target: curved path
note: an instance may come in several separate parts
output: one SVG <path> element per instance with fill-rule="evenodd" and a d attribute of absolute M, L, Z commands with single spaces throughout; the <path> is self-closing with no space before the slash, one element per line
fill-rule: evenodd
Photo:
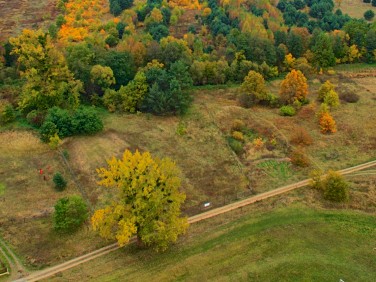
<path fill-rule="evenodd" d="M 234 210 L 251 204 L 262 200 L 288 192 L 308 185 L 310 182 L 310 178 L 290 185 L 284 186 L 271 191 L 265 192 L 231 204 L 221 207 L 190 217 L 187 221 L 191 224 L 197 222 Z M 26 281 L 37 281 L 48 278 L 57 273 L 74 267 L 103 255 L 104 255 L 120 248 L 117 243 L 115 243 L 82 256 L 76 258 L 55 266 L 34 273 L 28 276 L 18 280 L 16 280 L 17 282 Z M 338 171 L 340 174 L 345 175 L 365 169 L 376 166 L 376 160 L 356 166 Z M 135 242 L 135 238 L 132 238 L 130 242 Z"/>

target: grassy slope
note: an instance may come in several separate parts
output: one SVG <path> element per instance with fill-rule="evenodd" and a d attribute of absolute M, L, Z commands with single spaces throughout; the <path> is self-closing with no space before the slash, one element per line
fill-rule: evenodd
<path fill-rule="evenodd" d="M 220 225 L 214 223 L 206 222 L 191 227 L 191 237 L 185 238 L 183 243 L 164 254 L 155 254 L 148 251 L 137 251 L 129 247 L 93 261 L 72 270 L 63 273 L 62 277 L 56 277 L 53 281 L 79 280 L 84 281 L 120 281 L 126 277 L 128 281 L 209 281 L 240 281 L 244 280 L 259 281 L 337 281 L 341 278 L 347 281 L 371 281 L 376 274 L 374 266 L 376 262 L 373 238 L 376 236 L 376 225 L 374 216 L 348 211 L 336 211 L 316 210 L 295 204 L 293 207 L 280 208 L 267 214 L 260 211 L 248 214 L 233 222 Z"/>
<path fill-rule="evenodd" d="M 345 0 L 341 1 L 340 9 L 342 10 L 344 14 L 347 14 L 355 18 L 359 18 L 363 19 L 364 12 L 368 10 L 373 10 L 376 14 L 376 7 L 374 7 L 369 3 L 363 3 L 363 0 Z M 335 9 L 337 9 L 337 5 L 336 4 Z"/>

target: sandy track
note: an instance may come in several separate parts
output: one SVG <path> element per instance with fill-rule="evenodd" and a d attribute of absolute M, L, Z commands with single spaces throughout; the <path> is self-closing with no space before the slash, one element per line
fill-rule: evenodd
<path fill-rule="evenodd" d="M 289 185 L 284 186 L 271 191 L 266 192 L 243 200 L 196 215 L 189 218 L 188 220 L 190 224 L 195 223 L 222 214 L 226 213 L 262 200 L 288 192 L 308 185 L 311 180 L 308 179 Z M 37 281 L 48 278 L 57 273 L 74 267 L 103 255 L 104 255 L 120 248 L 117 243 L 115 243 L 92 252 L 47 269 L 36 272 L 28 276 L 18 280 L 15 282 L 28 281 Z M 376 160 L 356 166 L 338 171 L 340 174 L 345 175 L 365 169 L 376 166 Z M 131 238 L 131 242 L 135 242 L 135 238 Z"/>

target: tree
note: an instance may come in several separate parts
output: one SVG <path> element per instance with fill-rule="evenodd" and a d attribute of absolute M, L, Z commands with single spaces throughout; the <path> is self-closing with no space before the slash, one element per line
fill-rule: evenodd
<path fill-rule="evenodd" d="M 330 114 L 329 112 L 324 112 L 321 116 L 319 121 L 320 125 L 321 131 L 323 134 L 328 133 L 334 133 L 337 131 L 336 126 L 335 120 L 333 118 Z"/>
<path fill-rule="evenodd" d="M 314 62 L 316 66 L 325 68 L 336 65 L 335 64 L 335 58 L 333 50 L 333 45 L 331 40 L 329 36 L 323 32 L 316 37 L 314 42 L 315 42 L 312 48 L 312 50 L 314 54 Z"/>
<path fill-rule="evenodd" d="M 71 196 L 62 198 L 58 200 L 54 208 L 55 210 L 53 215 L 53 219 L 54 229 L 59 232 L 68 233 L 76 231 L 85 221 L 88 217 L 88 209 L 86 204 L 81 197 L 76 195 Z"/>
<path fill-rule="evenodd" d="M 324 198 L 328 200 L 338 202 L 342 202 L 348 200 L 349 196 L 349 185 L 340 174 L 334 171 L 329 171 L 327 175 L 323 181 L 324 194 Z"/>
<path fill-rule="evenodd" d="M 91 79 L 92 82 L 96 84 L 104 90 L 112 85 L 116 83 L 113 72 L 111 68 L 99 65 L 94 65 L 96 66 L 93 66 L 90 73 Z"/>
<path fill-rule="evenodd" d="M 140 71 L 136 75 L 134 79 L 126 86 L 122 86 L 119 91 L 119 94 L 121 98 L 121 109 L 124 111 L 134 113 L 138 109 L 139 109 L 142 102 L 148 90 L 148 85 L 146 79 L 145 73 Z"/>
<path fill-rule="evenodd" d="M 318 94 L 318 99 L 321 101 L 323 101 L 328 92 L 333 90 L 334 92 L 335 88 L 334 85 L 328 80 L 327 80 L 320 86 Z"/>
<path fill-rule="evenodd" d="M 308 87 L 307 80 L 303 73 L 302 72 L 298 70 L 298 71 L 293 69 L 290 73 L 287 74 L 286 78 L 282 81 L 279 93 L 282 101 L 287 104 L 292 104 L 295 100 L 302 101 L 305 99 L 308 93 Z"/>
<path fill-rule="evenodd" d="M 372 0 L 372 6 L 375 7 L 376 7 L 376 0 Z"/>
<path fill-rule="evenodd" d="M 60 190 L 64 190 L 66 188 L 67 184 L 66 180 L 64 178 L 61 174 L 62 173 L 56 172 L 58 173 L 55 173 L 53 177 L 53 181 L 55 185 L 56 189 Z"/>
<path fill-rule="evenodd" d="M 102 209 L 97 210 L 92 217 L 92 226 L 103 237 L 107 239 L 116 239 L 121 246 L 125 245 L 133 235 L 137 236 L 139 242 L 147 246 L 153 246 L 158 250 L 165 250 L 170 242 L 175 242 L 180 234 L 184 234 L 188 226 L 187 218 L 181 216 L 180 206 L 185 201 L 185 194 L 179 192 L 181 181 L 179 177 L 180 173 L 174 162 L 167 158 L 161 159 L 153 159 L 149 152 L 141 153 L 137 151 L 133 154 L 127 149 L 121 159 L 113 158 L 107 161 L 109 167 L 97 169 L 98 174 L 101 179 L 99 185 L 116 190 L 116 199 L 109 205 Z"/>
<path fill-rule="evenodd" d="M 54 106 L 66 108 L 76 108 L 79 104 L 79 94 L 82 89 L 82 83 L 74 79 L 72 74 L 69 70 L 64 57 L 54 46 L 48 33 L 41 31 L 24 30 L 20 36 L 9 39 L 13 47 L 12 54 L 18 55 L 18 62 L 25 69 L 21 74 L 26 80 L 22 91 L 19 105 L 22 110 L 27 113 L 34 109 L 42 111 L 45 111 Z"/>
<path fill-rule="evenodd" d="M 337 92 L 333 91 L 335 90 L 329 90 L 331 91 L 327 92 L 324 98 L 324 103 L 333 108 L 335 108 L 339 106 L 340 104 L 339 98 Z"/>
<path fill-rule="evenodd" d="M 372 10 L 367 10 L 364 14 L 364 18 L 368 21 L 370 21 L 374 18 L 375 14 Z"/>
<path fill-rule="evenodd" d="M 251 70 L 248 74 L 244 79 L 244 81 L 241 86 L 241 90 L 244 94 L 249 95 L 254 102 L 257 103 L 264 100 L 267 100 L 268 97 L 265 85 L 265 81 L 262 75 L 256 72 Z"/>

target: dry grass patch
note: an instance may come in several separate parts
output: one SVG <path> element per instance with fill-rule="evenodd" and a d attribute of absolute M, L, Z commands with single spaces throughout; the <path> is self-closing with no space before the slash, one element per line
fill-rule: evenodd
<path fill-rule="evenodd" d="M 344 14 L 347 14 L 355 18 L 363 19 L 364 12 L 368 10 L 373 10 L 376 14 L 376 7 L 374 7 L 369 3 L 364 3 L 363 0 L 342 0 L 339 8 L 341 9 Z"/>

